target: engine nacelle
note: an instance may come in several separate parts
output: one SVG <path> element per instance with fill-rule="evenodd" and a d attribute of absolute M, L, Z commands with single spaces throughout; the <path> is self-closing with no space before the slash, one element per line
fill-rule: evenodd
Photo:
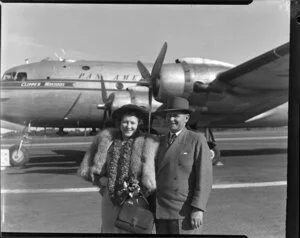
<path fill-rule="evenodd" d="M 148 88 L 141 86 L 134 86 L 136 87 L 127 88 L 127 90 L 126 91 L 122 91 L 115 93 L 115 97 L 114 101 L 112 105 L 112 109 L 113 111 L 117 109 L 126 104 L 133 104 L 138 106 L 143 107 L 148 110 L 149 106 L 148 92 Z M 152 111 L 154 111 L 160 106 L 162 104 L 154 100 L 154 97 L 152 100 Z"/>
<path fill-rule="evenodd" d="M 176 60 L 177 64 L 164 64 L 161 70 L 160 74 L 160 78 L 158 78 L 153 86 L 153 92 L 155 99 L 162 102 L 166 101 L 168 97 L 178 96 L 188 98 L 193 93 L 199 93 L 203 92 L 207 93 L 209 91 L 205 91 L 206 87 L 216 78 L 219 73 L 229 69 L 233 66 L 229 64 L 221 62 L 204 59 L 197 58 L 196 62 L 194 57 L 192 62 L 188 57 L 187 60 L 183 59 Z"/>

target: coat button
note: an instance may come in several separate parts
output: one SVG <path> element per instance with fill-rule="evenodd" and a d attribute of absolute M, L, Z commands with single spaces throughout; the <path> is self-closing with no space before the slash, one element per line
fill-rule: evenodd
<path fill-rule="evenodd" d="M 178 192 L 178 188 L 175 188 L 174 191 L 177 192 Z"/>
<path fill-rule="evenodd" d="M 174 180 L 177 180 L 177 176 L 176 177 L 175 175 Z"/>

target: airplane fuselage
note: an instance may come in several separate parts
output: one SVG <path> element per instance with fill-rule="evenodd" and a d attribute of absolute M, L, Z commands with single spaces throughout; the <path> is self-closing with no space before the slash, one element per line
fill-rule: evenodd
<path fill-rule="evenodd" d="M 102 104 L 103 100 L 101 93 L 101 77 L 103 77 L 107 94 L 115 94 L 115 100 L 111 108 L 115 109 L 125 104 L 134 104 L 148 108 L 148 87 L 138 86 L 143 80 L 135 63 L 88 61 L 54 61 L 44 60 L 40 62 L 18 66 L 6 71 L 1 82 L 1 120 L 7 121 L 24 125 L 31 123 L 32 126 L 43 127 L 101 127 L 103 116 L 103 110 L 97 109 L 97 105 Z M 188 98 L 192 106 L 196 111 L 192 116 L 190 122 L 200 127 L 240 127 L 281 126 L 287 124 L 287 97 L 278 92 L 278 97 L 282 97 L 282 105 L 275 108 L 266 108 L 261 113 L 272 110 L 271 112 L 251 120 L 257 113 L 250 118 L 243 115 L 241 105 L 248 106 L 249 102 L 259 102 L 266 95 L 260 95 L 255 99 L 245 96 L 239 106 L 235 107 L 235 94 L 230 95 L 217 92 L 203 92 L 195 90 L 195 82 L 207 84 L 213 81 L 218 74 L 230 68 L 228 65 L 208 62 L 201 64 L 186 64 L 176 63 L 163 65 L 161 72 L 157 91 L 152 103 L 154 112 L 168 96 L 183 96 Z M 147 68 L 152 69 L 152 64 L 146 64 Z M 63 117 L 72 108 L 67 117 Z M 114 125 L 111 120 L 108 125 Z"/>
<path fill-rule="evenodd" d="M 30 122 L 32 126 L 67 127 L 98 127 L 101 123 L 103 116 L 103 111 L 97 109 L 97 105 L 103 103 L 101 95 L 101 87 L 100 76 L 104 77 L 107 94 L 117 93 L 114 107 L 118 108 L 120 103 L 126 104 L 135 103 L 146 107 L 148 106 L 146 88 L 137 87 L 137 82 L 142 79 L 134 64 L 101 62 L 88 62 L 84 61 L 72 63 L 56 61 L 43 61 L 45 62 L 36 63 L 29 65 L 25 65 L 13 68 L 8 71 L 4 75 L 15 74 L 16 79 L 1 81 L 1 87 L 2 91 L 1 98 L 2 119 L 16 123 L 25 124 Z M 62 118 L 78 96 L 79 98 L 67 119 Z M 143 92 L 143 96 L 139 94 L 139 98 L 134 98 L 136 88 Z M 20 72 L 23 77 L 26 73 L 26 78 L 18 80 L 18 75 Z M 154 109 L 156 109 L 158 104 L 154 104 Z"/>

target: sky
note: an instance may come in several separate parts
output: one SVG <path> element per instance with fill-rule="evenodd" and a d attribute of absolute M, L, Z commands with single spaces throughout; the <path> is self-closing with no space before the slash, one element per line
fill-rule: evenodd
<path fill-rule="evenodd" d="M 160 49 L 165 41 L 169 44 L 165 62 L 174 62 L 176 58 L 187 57 L 198 57 L 218 60 L 237 65 L 268 51 L 289 41 L 289 11 L 285 7 L 285 0 L 255 0 L 251 5 L 145 5 L 81 4 L 62 4 L 2 3 L 1 48 L 1 76 L 8 68 L 25 63 L 26 57 L 31 62 L 35 62 L 47 57 L 55 58 L 55 54 L 62 56 L 64 50 L 66 59 L 75 59 L 134 62 L 138 60 L 145 62 L 154 62 Z"/>

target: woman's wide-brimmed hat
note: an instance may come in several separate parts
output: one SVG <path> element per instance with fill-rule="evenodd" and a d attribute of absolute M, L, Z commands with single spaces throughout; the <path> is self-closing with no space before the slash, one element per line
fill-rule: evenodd
<path fill-rule="evenodd" d="M 190 109 L 189 107 L 189 103 L 187 99 L 180 97 L 173 97 L 169 99 L 164 107 L 161 108 L 161 110 L 157 111 L 157 114 L 164 114 L 170 112 L 180 112 L 190 114 L 195 110 Z"/>
<path fill-rule="evenodd" d="M 112 113 L 112 119 L 115 121 L 120 121 L 124 115 L 132 113 L 138 117 L 139 119 L 143 120 L 144 124 L 146 124 L 148 120 L 148 112 L 145 108 L 131 104 L 126 104 L 128 105 L 125 105 L 116 110 Z"/>

